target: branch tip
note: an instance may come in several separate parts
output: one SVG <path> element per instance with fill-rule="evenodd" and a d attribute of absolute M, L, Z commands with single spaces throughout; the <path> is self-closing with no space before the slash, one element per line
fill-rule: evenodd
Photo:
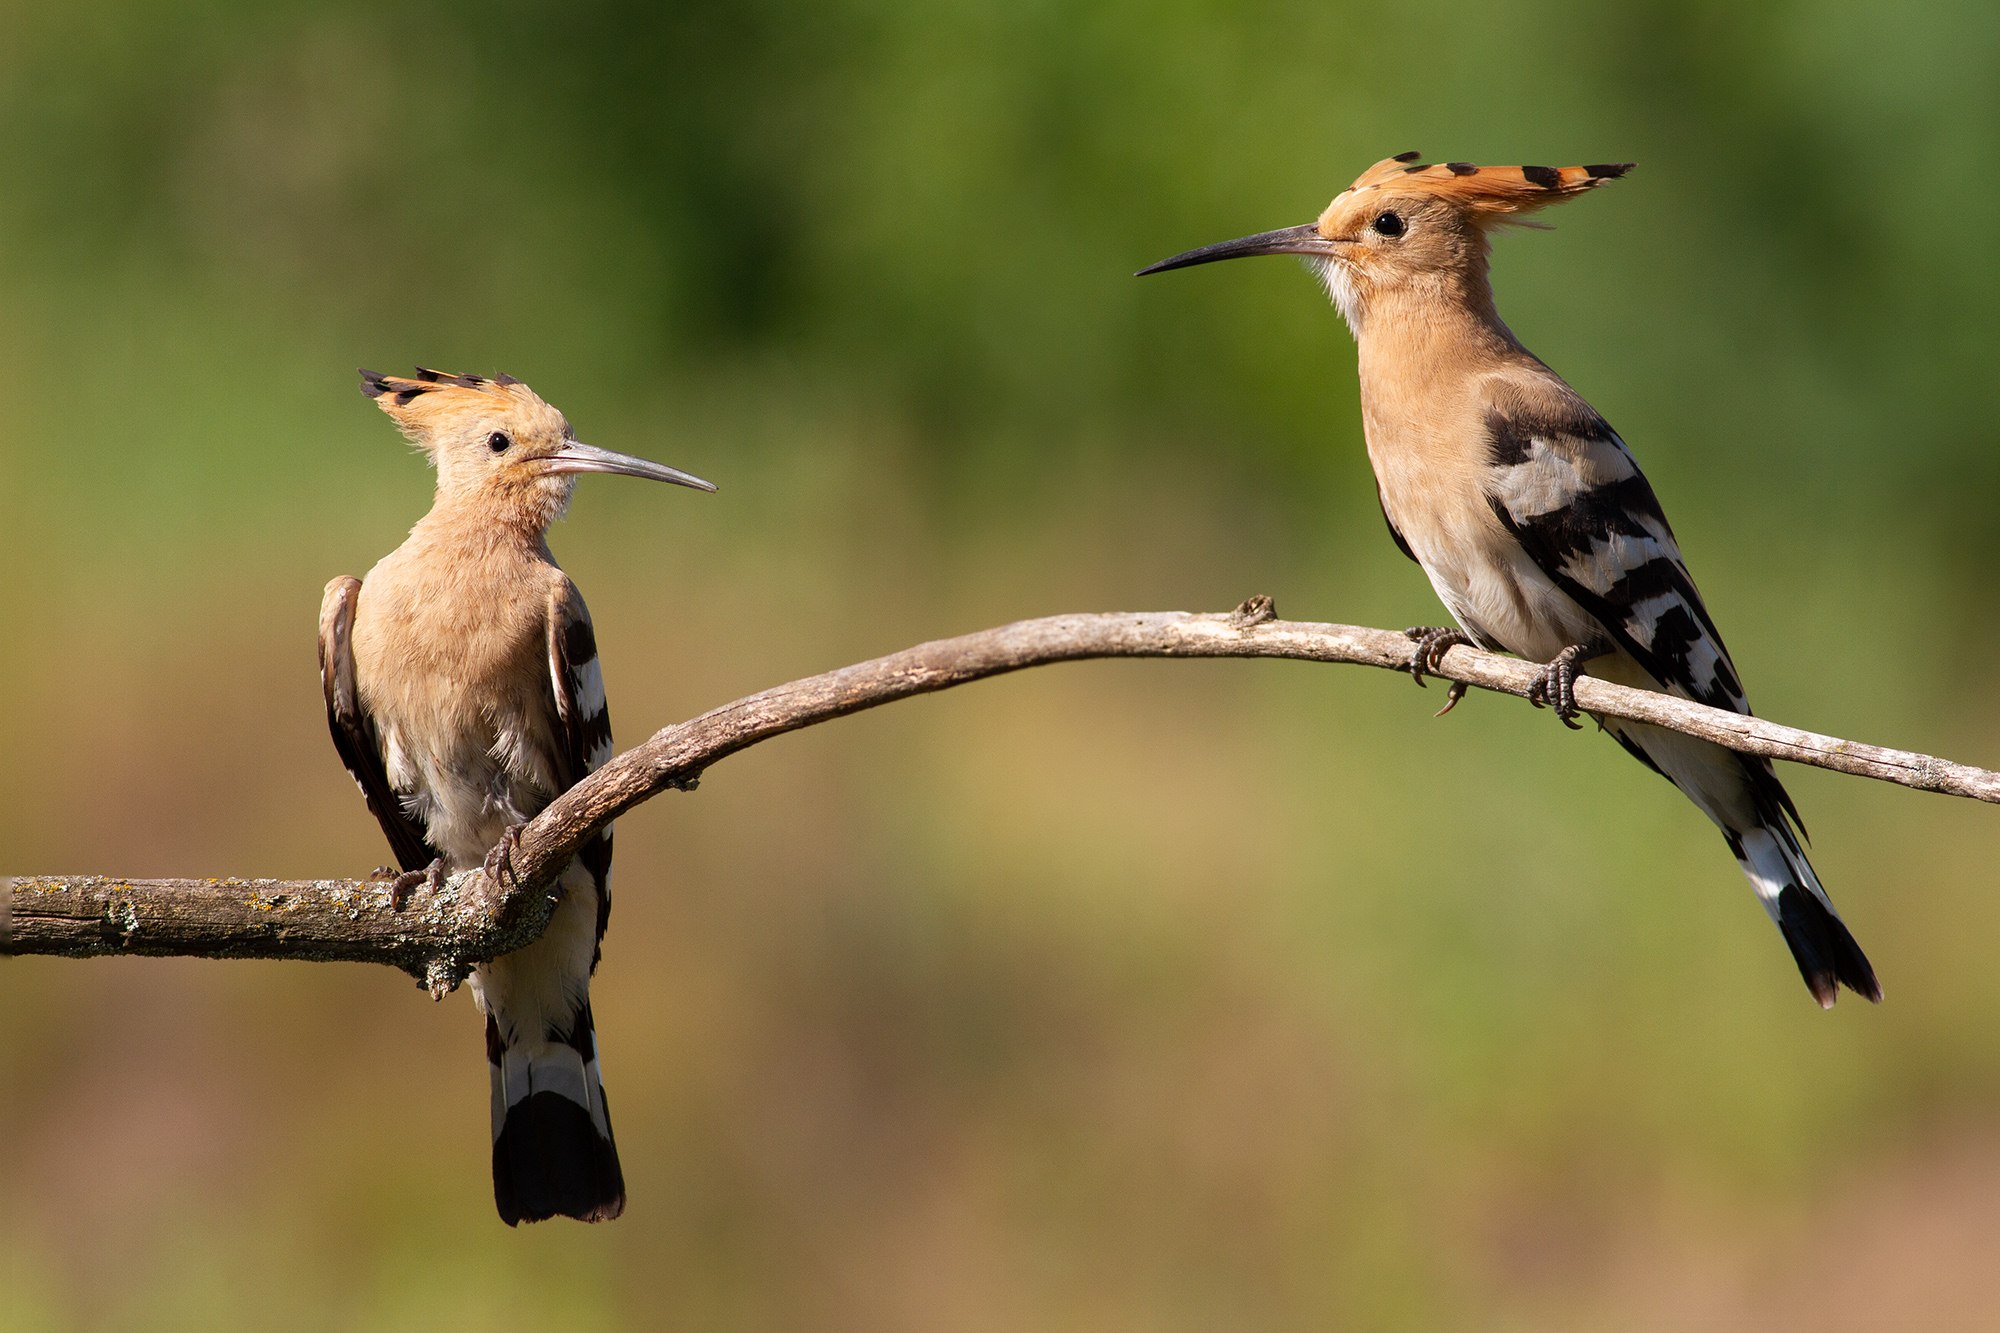
<path fill-rule="evenodd" d="M 470 966 L 461 962 L 434 958 L 427 965 L 420 984 L 430 995 L 433 1000 L 439 1002 L 456 989 L 470 972 Z"/>

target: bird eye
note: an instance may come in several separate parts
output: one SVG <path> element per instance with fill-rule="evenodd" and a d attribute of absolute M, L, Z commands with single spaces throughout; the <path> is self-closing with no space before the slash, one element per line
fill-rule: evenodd
<path fill-rule="evenodd" d="M 487 443 L 492 452 L 497 454 L 506 451 L 512 444 L 510 437 L 504 432 L 495 431 L 489 437 Z"/>
<path fill-rule="evenodd" d="M 1402 218 L 1396 212 L 1383 212 L 1372 221 L 1373 230 L 1382 236 L 1392 238 L 1399 237 L 1405 233 L 1406 227 Z"/>

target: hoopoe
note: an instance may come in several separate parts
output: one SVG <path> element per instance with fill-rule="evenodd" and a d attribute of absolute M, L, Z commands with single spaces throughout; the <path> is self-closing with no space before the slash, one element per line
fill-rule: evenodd
<path fill-rule="evenodd" d="M 1459 628 L 1414 627 L 1411 672 L 1419 682 L 1453 644 L 1471 643 L 1545 664 L 1530 698 L 1575 727 L 1574 682 L 1585 660 L 1597 676 L 1749 714 L 1738 676 L 1651 488 L 1621 438 L 1577 392 L 1523 346 L 1497 315 L 1488 277 L 1489 236 L 1495 227 L 1623 176 L 1631 164 L 1562 167 L 1425 165 L 1409 152 L 1373 165 L 1331 202 L 1316 222 L 1195 249 L 1153 265 L 1142 274 L 1251 255 L 1302 255 L 1357 338 L 1365 442 L 1391 538 L 1424 571 Z M 1598 718 L 1627 751 L 1679 788 L 1717 825 L 1822 1006 L 1831 1007 L 1839 984 L 1875 1001 L 1881 994 L 1870 964 L 1831 904 L 1801 846 L 1802 822 L 1770 763 L 1658 727 Z M 1446 711 L 1464 690 L 1455 684 Z"/>
<path fill-rule="evenodd" d="M 578 473 L 615 473 L 713 490 L 710 484 L 677 469 L 578 443 L 565 416 L 511 376 L 452 375 L 421 368 L 409 379 L 362 371 L 362 389 L 436 465 L 434 506 L 363 581 L 345 575 L 327 584 L 321 612 L 318 652 L 330 728 L 337 749 L 387 836 L 402 871 L 390 891 L 396 899 L 419 881 L 478 866 L 498 878 L 521 825 L 612 754 L 611 733 L 591 621 L 583 599 L 549 552 L 545 530 L 565 511 Z M 612 842 L 609 828 L 586 844 L 560 878 L 560 899 L 537 942 L 473 970 L 470 986 L 483 1013 L 490 1072 L 494 1193 L 499 1214 L 509 1225 L 561 1215 L 597 1222 L 620 1215 L 625 1192 L 602 1086 L 588 992 L 608 915 Z"/>

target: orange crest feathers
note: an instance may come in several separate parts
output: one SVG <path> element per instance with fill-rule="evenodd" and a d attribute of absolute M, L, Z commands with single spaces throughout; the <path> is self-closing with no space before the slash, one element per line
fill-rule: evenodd
<path fill-rule="evenodd" d="M 1419 162 L 1420 153 L 1408 152 L 1370 166 L 1344 193 L 1350 195 L 1376 192 L 1436 197 L 1475 213 L 1509 215 L 1529 212 L 1576 196 L 1625 175 L 1635 164 L 1625 163 L 1559 167 L 1537 166 L 1482 166 L 1458 161 L 1432 165 Z"/>
<path fill-rule="evenodd" d="M 459 375 L 418 367 L 413 378 L 390 376 L 363 369 L 361 391 L 373 400 L 412 438 L 466 412 L 488 413 L 516 408 L 531 407 L 552 411 L 527 385 L 503 373 L 490 379 L 470 374 Z"/>

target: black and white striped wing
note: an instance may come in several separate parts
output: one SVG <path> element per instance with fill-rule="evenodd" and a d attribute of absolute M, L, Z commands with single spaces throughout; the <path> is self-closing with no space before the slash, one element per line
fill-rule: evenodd
<path fill-rule="evenodd" d="M 566 790 L 612 756 L 612 739 L 600 664 L 592 625 L 587 608 L 573 583 L 563 578 L 551 598 L 548 619 L 548 646 L 551 687 L 557 720 L 556 778 L 560 789 Z"/>
<path fill-rule="evenodd" d="M 573 583 L 563 577 L 551 597 L 547 619 L 550 684 L 556 720 L 553 770 L 560 790 L 567 790 L 610 758 L 613 752 L 608 709 L 596 643 L 587 607 Z M 608 828 L 585 842 L 576 859 L 592 876 L 599 895 L 597 932 L 601 941 L 611 908 L 608 881 L 612 857 L 612 833 Z"/>
<path fill-rule="evenodd" d="M 1604 421 L 1593 413 L 1570 420 L 1537 423 L 1497 416 L 1489 422 L 1494 470 L 1487 496 L 1499 518 L 1539 568 L 1601 625 L 1611 641 L 1641 664 L 1665 689 L 1709 705 L 1747 714 L 1751 711 L 1727 649 L 1692 579 L 1652 489 L 1624 444 Z"/>
<path fill-rule="evenodd" d="M 438 855 L 389 784 L 376 727 L 360 705 L 352 648 L 352 627 L 362 582 L 350 575 L 332 579 L 325 591 L 320 618 L 318 656 L 329 726 L 336 749 L 386 835 L 401 870 L 410 871 L 427 867 Z"/>

